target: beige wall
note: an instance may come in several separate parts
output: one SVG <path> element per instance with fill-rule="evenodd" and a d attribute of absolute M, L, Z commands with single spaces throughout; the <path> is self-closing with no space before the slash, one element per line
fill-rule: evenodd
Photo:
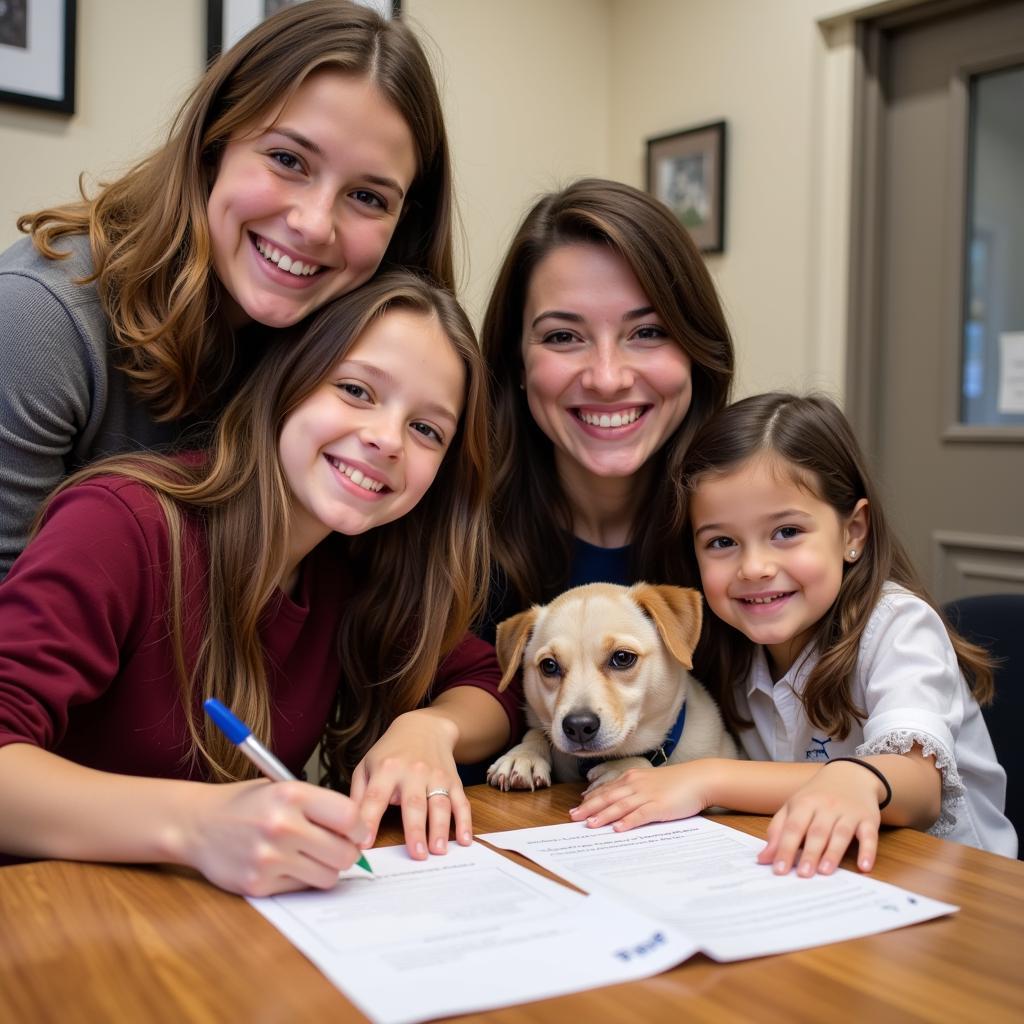
<path fill-rule="evenodd" d="M 821 31 L 817 19 L 863 5 L 820 0 L 404 0 L 403 10 L 422 35 L 438 72 L 449 121 L 464 228 L 464 299 L 478 320 L 497 264 L 516 224 L 533 196 L 584 174 L 607 175 L 642 185 L 645 137 L 719 118 L 729 121 L 726 253 L 708 258 L 733 325 L 739 353 L 740 393 L 776 386 L 822 385 L 838 393 L 842 384 L 845 311 L 848 145 L 852 36 L 848 30 Z M 105 0 L 79 5 L 77 113 L 71 119 L 0 105 L 0 246 L 14 239 L 17 213 L 73 195 L 79 170 L 102 178 L 155 145 L 202 64 L 205 0 Z"/>
<path fill-rule="evenodd" d="M 824 87 L 826 42 L 815 21 L 838 6 L 826 0 L 688 0 L 645 0 L 618 3 L 613 7 L 612 92 L 610 115 L 613 177 L 642 185 L 646 138 L 721 118 L 727 120 L 726 251 L 707 259 L 727 307 L 738 353 L 738 390 L 740 394 L 780 387 L 823 386 L 838 393 L 841 383 L 841 360 L 825 356 L 820 345 L 821 240 L 819 235 L 823 130 L 820 101 Z M 832 351 L 842 338 L 830 338 Z"/>
<path fill-rule="evenodd" d="M 586 174 L 607 176 L 609 169 L 609 36 L 611 0 L 403 0 L 403 10 L 427 44 L 440 81 L 448 122 L 466 241 L 463 261 L 466 305 L 478 323 L 497 265 L 531 198 Z"/>
<path fill-rule="evenodd" d="M 19 236 L 14 223 L 18 214 L 76 196 L 78 174 L 84 170 L 91 178 L 102 178 L 133 162 L 161 140 L 175 111 L 202 70 L 205 44 L 205 3 L 200 0 L 89 0 L 78 4 L 76 113 L 70 117 L 0 103 L 0 246 L 5 246 Z"/>
<path fill-rule="evenodd" d="M 605 175 L 643 186 L 645 138 L 721 118 L 728 122 L 727 241 L 725 253 L 707 259 L 733 326 L 738 355 L 738 395 L 776 387 L 819 387 L 841 397 L 844 377 L 853 48 L 852 26 L 840 17 L 852 11 L 896 6 L 820 0 L 407 0 L 404 6 L 440 46 L 472 266 L 468 302 L 478 312 L 510 231 L 534 193 L 582 174 Z"/>

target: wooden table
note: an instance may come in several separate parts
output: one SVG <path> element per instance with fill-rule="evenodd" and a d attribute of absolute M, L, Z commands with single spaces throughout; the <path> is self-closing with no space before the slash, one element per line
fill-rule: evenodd
<path fill-rule="evenodd" d="M 162 868 L 109 866 L 48 861 L 0 869 L 0 1022 L 255 1022 L 364 1021 L 362 1015 L 280 934 L 240 898 L 222 892 L 188 872 Z M 879 935 L 790 954 L 721 965 L 699 955 L 670 972 L 646 980 L 461 1018 L 495 1024 L 544 1024 L 672 1021 L 757 1022 L 925 1020 L 979 1022 L 1024 1021 L 1024 864 L 903 829 L 883 833 L 874 876 L 962 908 L 956 915 Z M 503 794 L 480 786 L 470 790 L 476 831 L 483 832 L 565 821 L 580 787 L 566 784 L 543 792 Z M 763 837 L 767 819 L 732 814 L 718 820 Z M 383 845 L 401 839 L 394 824 L 381 832 Z"/>

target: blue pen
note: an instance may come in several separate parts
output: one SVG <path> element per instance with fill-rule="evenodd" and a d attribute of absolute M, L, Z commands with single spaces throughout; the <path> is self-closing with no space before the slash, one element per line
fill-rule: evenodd
<path fill-rule="evenodd" d="M 284 764 L 269 751 L 252 733 L 250 729 L 219 700 L 211 698 L 204 702 L 205 711 L 229 741 L 237 746 L 240 751 L 268 778 L 275 781 L 294 781 L 295 777 Z M 361 854 L 355 864 L 372 874 L 372 869 L 366 858 Z"/>

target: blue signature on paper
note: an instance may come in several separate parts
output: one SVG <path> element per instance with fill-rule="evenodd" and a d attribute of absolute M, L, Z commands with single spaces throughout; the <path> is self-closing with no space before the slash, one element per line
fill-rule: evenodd
<path fill-rule="evenodd" d="M 637 958 L 645 956 L 665 943 L 666 939 L 663 933 L 656 930 L 647 941 L 635 945 L 627 948 L 615 951 L 614 956 L 619 959 L 627 962 Z"/>

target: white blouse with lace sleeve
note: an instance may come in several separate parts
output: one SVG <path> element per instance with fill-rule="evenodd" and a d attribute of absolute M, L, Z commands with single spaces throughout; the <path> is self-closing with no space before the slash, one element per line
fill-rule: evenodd
<path fill-rule="evenodd" d="M 930 833 L 1011 857 L 1017 856 L 1017 836 L 1003 813 L 1007 777 L 997 761 L 982 714 L 962 675 L 946 630 L 936 612 L 926 603 L 896 584 L 887 583 L 862 637 L 852 692 L 853 702 L 868 714 L 843 740 L 822 734 L 808 723 L 799 695 L 816 661 L 813 651 L 805 651 L 786 675 L 772 684 L 763 650 L 757 652 L 749 679 L 738 697 L 739 710 L 752 718 L 755 726 L 740 733 L 741 744 L 751 758 L 823 763 L 834 757 L 907 752 L 917 743 L 942 773 L 942 809 Z"/>

